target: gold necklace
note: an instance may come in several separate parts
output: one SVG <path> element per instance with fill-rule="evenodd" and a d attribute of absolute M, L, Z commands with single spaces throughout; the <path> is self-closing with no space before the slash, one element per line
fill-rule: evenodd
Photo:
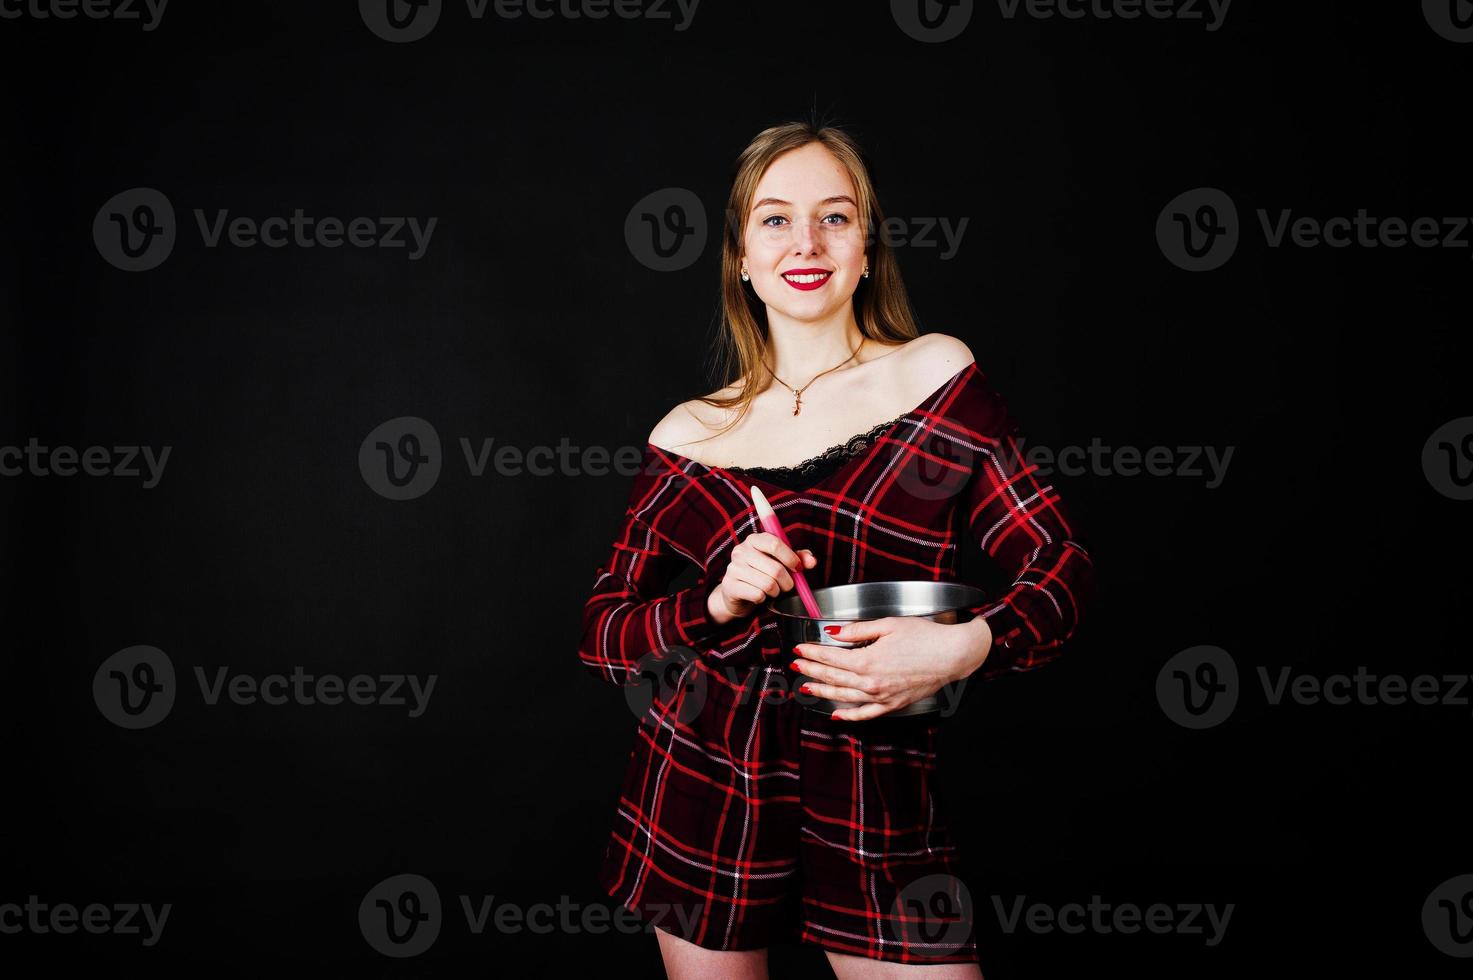
<path fill-rule="evenodd" d="M 768 367 L 764 357 L 763 364 L 773 378 L 793 393 L 796 401 L 792 415 L 797 416 L 801 410 L 801 393 L 820 377 L 837 369 L 852 360 L 863 345 L 865 339 L 863 336 L 860 342 L 846 359 L 833 367 L 816 375 L 806 384 L 800 388 L 794 388 L 776 376 L 772 369 Z"/>

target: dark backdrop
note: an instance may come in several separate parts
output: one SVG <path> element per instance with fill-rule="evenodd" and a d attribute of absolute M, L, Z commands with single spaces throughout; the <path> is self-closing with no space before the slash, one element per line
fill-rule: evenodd
<path fill-rule="evenodd" d="M 1116 967 L 1160 977 L 1371 969 L 1425 977 L 1461 975 L 1467 953 L 1467 704 L 1272 704 L 1258 673 L 1434 675 L 1446 696 L 1466 658 L 1468 507 L 1450 464 L 1466 467 L 1469 233 L 1448 247 L 1270 245 L 1259 216 L 1435 218 L 1443 238 L 1472 210 L 1462 140 L 1472 46 L 1439 6 L 1234 2 L 1222 19 L 1066 18 L 981 2 L 953 40 L 916 29 L 914 4 L 701 2 L 692 20 L 475 17 L 449 0 L 427 37 L 391 44 L 352 3 L 171 4 L 159 21 L 2 18 L 6 168 L 0 446 L 171 450 L 161 479 L 11 472 L 2 478 L 7 729 L 4 902 L 173 905 L 157 944 L 133 935 L 0 934 L 0 961 L 103 962 L 121 970 L 396 975 L 658 973 L 649 936 L 560 928 L 551 935 L 468 930 L 459 900 L 607 906 L 593 882 L 635 722 L 622 691 L 595 682 L 576 662 L 580 612 L 625 505 L 628 475 L 471 473 L 460 445 L 636 448 L 671 404 L 715 386 L 702 372 L 713 334 L 721 214 L 734 157 L 761 127 L 815 113 L 848 127 L 869 151 L 885 210 L 904 221 L 898 256 L 923 328 L 964 338 L 1035 446 L 1168 447 L 1172 476 L 1133 473 L 1126 459 L 1055 477 L 1097 562 L 1100 595 L 1058 663 L 986 684 L 948 724 L 947 778 L 990 980 Z M 428 706 L 207 703 L 194 672 L 436 675 Z M 206 246 L 193 212 L 261 220 L 301 209 L 308 217 L 437 219 L 427 248 Z M 1006 930 L 998 915 L 1020 896 L 1054 910 L 1095 897 L 1112 906 L 1234 905 L 1223 935 Z M 359 906 L 383 880 L 406 873 L 432 881 L 445 908 L 439 940 L 418 957 L 382 956 L 359 929 Z M 377 426 L 422 418 L 440 439 L 438 480 L 401 501 L 360 467 L 360 448 Z M 139 644 L 176 673 L 169 713 L 137 730 L 121 727 L 103 661 Z M 1236 665 L 1236 708 L 1201 729 L 1171 705 L 1171 657 L 1206 645 Z M 155 268 L 127 272 L 111 213 L 132 222 L 140 188 L 156 189 L 175 211 L 176 242 Z M 1228 196 L 1202 218 L 1236 230 L 1190 272 L 1176 213 L 1197 221 L 1200 187 Z M 705 223 L 663 271 L 640 214 Z M 819 952 L 783 948 L 772 959 L 778 975 L 824 975 Z M 1202 446 L 1233 453 L 1221 481 L 1184 470 Z M 921 232 L 929 220 L 967 223 L 953 255 Z"/>

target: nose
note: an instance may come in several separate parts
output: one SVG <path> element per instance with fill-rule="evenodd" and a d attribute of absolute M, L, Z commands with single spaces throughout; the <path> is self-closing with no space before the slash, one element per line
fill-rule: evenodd
<path fill-rule="evenodd" d="M 819 236 L 816 230 L 814 221 L 804 220 L 796 223 L 795 234 L 795 245 L 797 254 L 812 254 L 818 251 Z"/>

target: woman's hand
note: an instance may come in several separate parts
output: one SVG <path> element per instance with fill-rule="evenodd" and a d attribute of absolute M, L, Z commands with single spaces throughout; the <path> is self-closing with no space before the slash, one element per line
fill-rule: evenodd
<path fill-rule="evenodd" d="M 793 668 L 810 679 L 800 689 L 805 693 L 834 701 L 856 703 L 856 707 L 834 711 L 832 717 L 838 720 L 860 721 L 897 711 L 971 675 L 985 660 L 992 646 L 992 631 L 984 618 L 977 616 L 962 624 L 942 624 L 918 617 L 891 617 L 846 624 L 832 638 L 848 642 L 875 641 L 861 648 L 849 649 L 815 643 L 798 644 Z"/>
<path fill-rule="evenodd" d="M 767 532 L 754 532 L 734 547 L 722 581 L 708 596 L 707 611 L 714 622 L 721 624 L 749 615 L 763 602 L 793 588 L 794 582 L 791 572 L 801 564 L 804 569 L 813 569 L 818 561 L 808 549 L 794 551 L 775 536 Z"/>

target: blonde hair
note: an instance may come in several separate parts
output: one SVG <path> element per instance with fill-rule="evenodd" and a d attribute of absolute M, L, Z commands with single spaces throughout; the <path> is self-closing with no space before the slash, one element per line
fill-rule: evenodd
<path fill-rule="evenodd" d="M 862 153 L 851 135 L 837 127 L 806 122 L 789 122 L 760 132 L 738 157 L 726 210 L 722 243 L 721 312 L 715 370 L 724 388 L 741 381 L 740 391 L 728 396 L 707 395 L 696 399 L 717 408 L 736 409 L 730 421 L 706 440 L 734 426 L 745 414 L 754 398 L 773 383 L 762 361 L 768 338 L 765 305 L 750 284 L 742 282 L 740 274 L 746 224 L 758 183 L 774 160 L 785 153 L 817 142 L 830 151 L 845 168 L 856 190 L 858 211 L 865 226 L 870 278 L 860 279 L 853 298 L 857 323 L 863 337 L 892 344 L 916 338 L 919 333 L 894 253 L 878 230 L 885 220 Z"/>

